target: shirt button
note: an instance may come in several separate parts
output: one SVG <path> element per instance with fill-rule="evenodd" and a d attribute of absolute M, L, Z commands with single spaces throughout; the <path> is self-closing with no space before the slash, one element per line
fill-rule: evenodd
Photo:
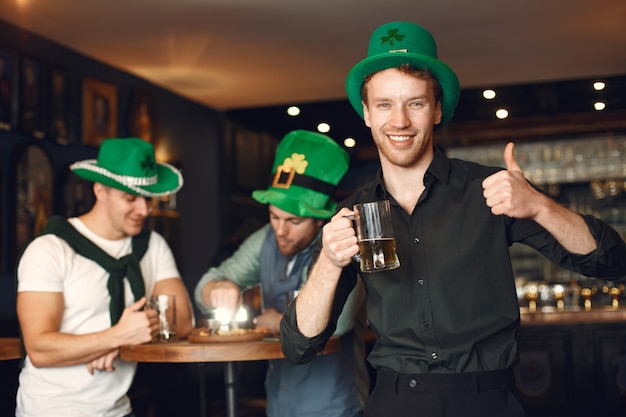
<path fill-rule="evenodd" d="M 438 354 L 435 352 L 434 351 L 431 355 L 432 359 L 434 360 L 438 359 Z"/>
<path fill-rule="evenodd" d="M 413 243 L 416 244 L 420 242 L 420 239 L 417 237 L 416 236 L 413 240 Z"/>
<path fill-rule="evenodd" d="M 417 385 L 417 381 L 415 379 L 411 379 L 408 384 L 410 388 L 415 388 Z"/>
<path fill-rule="evenodd" d="M 420 279 L 417 281 L 419 285 L 424 285 L 424 280 L 422 279 Z"/>
<path fill-rule="evenodd" d="M 423 324 L 423 326 L 428 327 L 429 325 L 430 324 L 426 321 L 424 321 Z"/>

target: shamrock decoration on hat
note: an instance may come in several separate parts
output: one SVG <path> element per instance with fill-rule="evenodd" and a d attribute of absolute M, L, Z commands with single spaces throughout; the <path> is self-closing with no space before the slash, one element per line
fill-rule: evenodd
<path fill-rule="evenodd" d="M 370 75 L 386 69 L 399 67 L 404 64 L 409 64 L 419 69 L 427 69 L 439 83 L 443 91 L 442 105 L 442 121 L 436 127 L 440 127 L 449 122 L 453 115 L 460 96 L 460 87 L 458 78 L 452 69 L 438 59 L 436 43 L 431 34 L 424 28 L 416 24 L 408 22 L 390 22 L 381 26 L 374 31 L 370 39 L 367 57 L 355 65 L 348 74 L 346 81 L 346 89 L 349 101 L 358 114 L 363 118 L 363 109 L 361 95 L 361 91 L 365 78 Z"/>
<path fill-rule="evenodd" d="M 257 190 L 252 193 L 253 198 L 263 204 L 271 204 L 283 210 L 300 217 L 310 217 L 324 219 L 330 218 L 334 213 L 336 203 L 331 199 L 339 183 L 349 168 L 349 157 L 346 151 L 328 136 L 319 133 L 303 130 L 296 130 L 287 134 L 280 143 L 277 149 L 272 173 L 273 179 L 271 185 L 265 190 Z"/>

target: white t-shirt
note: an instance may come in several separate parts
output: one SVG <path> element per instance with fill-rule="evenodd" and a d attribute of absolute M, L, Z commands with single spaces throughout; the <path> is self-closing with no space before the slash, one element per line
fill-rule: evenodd
<path fill-rule="evenodd" d="M 65 307 L 60 332 L 72 334 L 84 334 L 101 331 L 111 326 L 109 309 L 110 301 L 107 285 L 109 274 L 95 262 L 76 254 L 65 241 L 54 235 L 49 234 L 37 238 L 25 250 L 18 267 L 18 291 L 63 292 Z M 136 368 L 136 363 L 121 361 L 119 357 L 114 360 L 114 372 L 98 371 L 90 375 L 85 364 L 61 367 L 35 368 L 27 356 L 24 366 L 20 373 L 17 400 L 16 416 L 75 417 L 119 417 L 131 413 L 130 402 L 126 394 L 131 384 Z M 148 249 L 140 263 L 147 296 L 151 295 L 156 281 L 180 276 L 172 253 L 162 236 L 152 231 Z M 77 218 L 72 218 L 68 221 L 81 233 L 114 258 L 119 258 L 130 253 L 132 249 L 132 238 L 113 241 L 101 238 L 93 233 Z M 125 279 L 125 306 L 131 305 L 135 300 L 127 280 Z"/>

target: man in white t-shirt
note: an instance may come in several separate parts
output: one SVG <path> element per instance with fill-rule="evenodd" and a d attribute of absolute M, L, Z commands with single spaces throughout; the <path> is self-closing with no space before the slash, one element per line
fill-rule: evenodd
<path fill-rule="evenodd" d="M 44 231 L 28 245 L 19 262 L 17 271 L 18 281 L 17 312 L 26 353 L 19 379 L 16 416 L 43 416 L 48 417 L 95 416 L 118 417 L 133 415 L 127 392 L 135 375 L 136 363 L 123 361 L 118 358 L 118 347 L 149 342 L 158 327 L 157 313 L 152 310 L 143 310 L 148 296 L 155 294 L 174 294 L 176 298 L 177 331 L 180 338 L 186 337 L 193 327 L 188 293 L 179 273 L 169 246 L 158 232 L 143 231 L 145 221 L 151 210 L 152 198 L 177 192 L 183 186 L 182 174 L 172 166 L 156 162 L 152 145 L 138 138 L 103 140 L 97 159 L 76 162 L 69 168 L 77 175 L 92 182 L 96 201 L 90 211 L 78 217 L 68 219 L 52 217 Z"/>

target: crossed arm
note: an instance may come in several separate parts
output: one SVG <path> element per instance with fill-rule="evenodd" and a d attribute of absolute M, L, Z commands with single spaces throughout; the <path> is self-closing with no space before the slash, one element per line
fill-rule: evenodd
<path fill-rule="evenodd" d="M 81 364 L 86 364 L 91 374 L 95 369 L 113 371 L 113 360 L 118 356 L 118 348 L 123 345 L 131 345 L 149 342 L 154 331 L 158 329 L 158 314 L 152 310 L 141 311 L 146 301 L 145 297 L 126 308 L 117 324 L 100 331 L 79 335 L 60 332 L 64 309 L 64 298 L 61 292 L 46 292 L 24 291 L 17 294 L 17 312 L 26 351 L 33 365 L 37 367 L 57 367 Z M 175 294 L 177 298 L 177 320 L 178 331 L 182 338 L 189 334 L 192 326 L 189 299 L 183 283 L 180 279 L 167 279 L 155 283 L 154 294 L 161 293 Z"/>

